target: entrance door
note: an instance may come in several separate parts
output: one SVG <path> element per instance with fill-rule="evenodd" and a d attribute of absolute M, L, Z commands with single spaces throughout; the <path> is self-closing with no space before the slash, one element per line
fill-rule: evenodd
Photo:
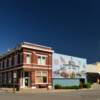
<path fill-rule="evenodd" d="M 27 87 L 31 84 L 30 83 L 29 77 L 26 77 L 24 78 L 25 82 L 24 80 L 25 84 L 24 82 L 25 86 L 26 87 Z"/>
<path fill-rule="evenodd" d="M 30 87 L 30 72 L 25 72 L 27 71 L 23 72 L 25 71 L 22 72 L 21 84 L 21 88 Z"/>
<path fill-rule="evenodd" d="M 25 87 L 29 87 L 30 85 L 30 76 L 29 78 L 30 74 L 29 76 L 30 73 L 28 72 L 24 72 L 24 81 Z"/>

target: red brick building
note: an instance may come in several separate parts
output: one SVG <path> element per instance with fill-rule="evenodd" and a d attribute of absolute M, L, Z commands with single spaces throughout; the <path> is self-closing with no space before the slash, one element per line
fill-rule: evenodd
<path fill-rule="evenodd" d="M 14 84 L 20 88 L 25 88 L 29 87 L 33 88 L 46 87 L 51 87 L 52 85 L 52 56 L 53 50 L 49 47 L 44 46 L 30 43 L 24 42 L 15 47 L 15 48 L 10 50 L 6 53 L 1 55 L 0 58 L 0 86 L 5 87 L 12 87 L 13 85 Z"/>

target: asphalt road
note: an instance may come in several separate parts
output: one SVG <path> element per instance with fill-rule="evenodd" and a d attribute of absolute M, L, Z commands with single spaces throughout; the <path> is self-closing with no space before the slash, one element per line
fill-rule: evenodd
<path fill-rule="evenodd" d="M 32 94 L 24 93 L 26 94 L 20 93 L 21 94 L 17 93 L 18 94 L 14 93 L 16 94 L 10 93 L 0 93 L 0 100 L 100 100 L 100 90 L 78 90 L 76 91 L 68 92 L 54 93 L 43 93 L 39 94 L 41 93 L 36 94 Z"/>

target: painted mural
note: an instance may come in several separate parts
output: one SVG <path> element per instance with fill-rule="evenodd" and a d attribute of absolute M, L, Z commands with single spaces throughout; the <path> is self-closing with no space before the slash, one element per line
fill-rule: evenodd
<path fill-rule="evenodd" d="M 82 58 L 74 57 L 60 54 L 54 53 L 53 56 L 53 78 L 86 78 L 86 74 L 87 60 Z"/>

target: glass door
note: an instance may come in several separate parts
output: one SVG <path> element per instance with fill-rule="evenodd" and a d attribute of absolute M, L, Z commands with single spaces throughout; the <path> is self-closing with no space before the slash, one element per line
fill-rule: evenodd
<path fill-rule="evenodd" d="M 29 85 L 29 78 L 27 77 L 25 77 L 25 87 L 28 87 Z"/>
<path fill-rule="evenodd" d="M 28 72 L 24 72 L 24 81 L 25 87 L 29 87 L 30 85 L 30 76 L 29 78 L 30 74 L 29 76 L 30 73 Z"/>

